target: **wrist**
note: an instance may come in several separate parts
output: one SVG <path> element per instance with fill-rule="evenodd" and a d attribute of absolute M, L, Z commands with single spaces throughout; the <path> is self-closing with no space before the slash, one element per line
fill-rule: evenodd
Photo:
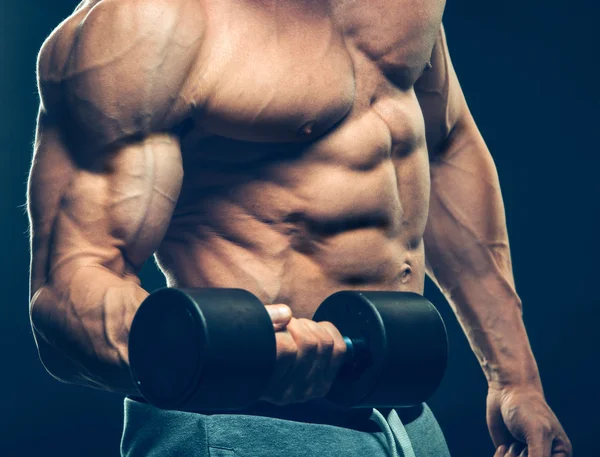
<path fill-rule="evenodd" d="M 505 313 L 495 326 L 489 329 L 472 332 L 473 340 L 472 346 L 484 373 L 489 387 L 501 389 L 513 386 L 533 386 L 541 390 L 541 381 L 537 363 L 533 354 L 526 331 L 521 318 L 511 313 Z"/>
<path fill-rule="evenodd" d="M 518 356 L 514 353 L 512 357 L 506 358 L 501 362 L 492 363 L 484 358 L 481 363 L 489 388 L 499 390 L 522 387 L 533 388 L 542 391 L 542 385 L 537 364 L 530 350 L 525 353 Z"/>
<path fill-rule="evenodd" d="M 487 377 L 489 390 L 503 391 L 524 390 L 528 390 L 540 392 L 543 396 L 543 388 L 539 374 L 536 369 L 536 372 L 527 374 L 521 373 L 518 375 L 514 375 L 510 376 L 506 373 L 496 375 L 491 377 Z"/>

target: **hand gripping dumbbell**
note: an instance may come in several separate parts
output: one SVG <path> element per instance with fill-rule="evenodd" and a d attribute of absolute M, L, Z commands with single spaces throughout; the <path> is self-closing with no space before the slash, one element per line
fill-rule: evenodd
<path fill-rule="evenodd" d="M 276 360 L 276 344 L 272 321 L 262 302 L 251 293 L 240 289 L 185 289 L 165 288 L 152 293 L 138 309 L 131 326 L 129 340 L 129 358 L 132 377 L 141 395 L 149 402 L 161 408 L 194 411 L 239 410 L 259 400 L 273 376 Z M 447 358 L 447 340 L 445 327 L 440 315 L 430 302 L 418 294 L 402 292 L 342 291 L 329 296 L 317 309 L 313 320 L 332 322 L 344 337 L 347 347 L 347 357 L 326 398 L 340 405 L 351 407 L 405 407 L 424 402 L 436 390 L 444 374 Z"/>

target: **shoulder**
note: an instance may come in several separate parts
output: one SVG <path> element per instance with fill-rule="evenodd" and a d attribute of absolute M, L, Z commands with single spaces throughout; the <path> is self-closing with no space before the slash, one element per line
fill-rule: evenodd
<path fill-rule="evenodd" d="M 90 129 L 93 124 L 101 131 L 88 133 L 103 135 L 109 140 L 117 140 L 119 136 L 133 135 L 161 128 L 173 109 L 179 92 L 189 73 L 190 69 L 198 55 L 205 29 L 205 17 L 201 0 L 101 0 L 81 4 L 73 14 L 59 25 L 43 44 L 38 57 L 38 81 L 42 110 L 51 113 L 60 110 L 63 116 L 68 115 L 69 121 L 84 129 Z"/>
<path fill-rule="evenodd" d="M 424 93 L 431 92 L 443 92 L 447 90 L 449 76 L 449 72 L 451 65 L 447 44 L 445 31 L 443 25 L 440 26 L 430 57 L 428 69 L 423 74 L 416 83 L 415 88 L 418 92 Z"/>
<path fill-rule="evenodd" d="M 415 91 L 421 107 L 425 122 L 428 146 L 432 155 L 442 146 L 456 124 L 467 111 L 463 94 L 450 57 L 443 24 L 439 30 L 435 44 L 432 50 L 429 68 L 415 84 Z"/>

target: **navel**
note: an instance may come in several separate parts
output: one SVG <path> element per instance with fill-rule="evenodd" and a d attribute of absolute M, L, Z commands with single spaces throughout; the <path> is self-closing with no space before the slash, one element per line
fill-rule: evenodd
<path fill-rule="evenodd" d="M 412 270 L 411 266 L 406 264 L 402 268 L 400 272 L 399 278 L 401 283 L 404 284 L 408 283 L 411 280 L 412 276 Z"/>

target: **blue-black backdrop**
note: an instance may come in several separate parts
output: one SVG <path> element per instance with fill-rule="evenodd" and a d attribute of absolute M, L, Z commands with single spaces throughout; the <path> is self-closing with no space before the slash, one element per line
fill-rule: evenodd
<path fill-rule="evenodd" d="M 501 1 L 450 0 L 444 17 L 450 49 L 470 107 L 495 157 L 504 193 L 517 285 L 524 304 L 525 320 L 544 381 L 547 396 L 572 439 L 577 457 L 597 457 L 600 453 L 596 432 L 600 429 L 596 366 L 598 362 L 597 323 L 600 301 L 596 293 L 598 281 L 599 188 L 597 175 L 600 164 L 597 136 L 598 128 L 597 16 L 600 9 L 595 1 L 561 2 L 551 0 Z M 28 270 L 27 221 L 23 211 L 26 175 L 30 161 L 37 100 L 34 74 L 36 51 L 53 27 L 76 6 L 69 1 L 3 0 L 0 6 L 0 239 L 1 285 L 0 326 L 0 456 L 117 456 L 122 420 L 122 400 L 116 395 L 60 384 L 47 375 L 39 363 L 28 322 L 27 274 Z M 427 293 L 446 317 L 452 347 L 447 377 L 431 403 L 441 422 L 455 457 L 493 456 L 484 419 L 486 384 L 468 345 L 444 299 L 429 283 Z M 161 286 L 163 280 L 151 263 L 144 268 L 143 281 L 148 290 Z"/>

